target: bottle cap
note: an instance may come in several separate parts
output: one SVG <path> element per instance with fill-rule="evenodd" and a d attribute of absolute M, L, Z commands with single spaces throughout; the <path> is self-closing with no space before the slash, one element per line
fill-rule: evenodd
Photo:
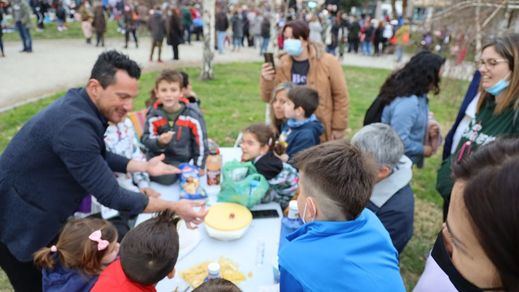
<path fill-rule="evenodd" d="M 293 200 L 289 202 L 288 218 L 292 219 L 296 219 L 298 216 L 298 208 L 297 201 L 295 200 Z"/>
<path fill-rule="evenodd" d="M 215 262 L 213 262 L 208 265 L 208 271 L 209 275 L 219 275 L 220 271 L 220 267 L 219 263 Z"/>

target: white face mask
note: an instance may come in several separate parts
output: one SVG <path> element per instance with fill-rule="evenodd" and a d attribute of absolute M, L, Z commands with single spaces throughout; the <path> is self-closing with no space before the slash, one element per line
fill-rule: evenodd
<path fill-rule="evenodd" d="M 314 218 L 312 218 L 311 221 L 307 222 L 305 218 L 306 214 L 307 207 L 308 203 L 308 200 L 306 200 L 305 203 L 303 210 L 303 212 L 301 218 L 301 219 L 305 225 L 306 224 L 312 222 L 316 219 Z"/>

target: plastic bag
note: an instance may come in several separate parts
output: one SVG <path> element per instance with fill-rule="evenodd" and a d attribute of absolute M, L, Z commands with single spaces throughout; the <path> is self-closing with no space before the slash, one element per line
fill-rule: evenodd
<path fill-rule="evenodd" d="M 190 199 L 195 200 L 206 199 L 207 197 L 205 190 L 201 187 L 200 182 L 199 167 L 186 163 L 182 163 L 177 167 L 181 170 L 180 179 L 180 189 L 181 187 L 180 197 L 184 199 Z"/>
<path fill-rule="evenodd" d="M 225 202 L 231 202 L 240 204 L 250 208 L 259 203 L 268 191 L 269 186 L 265 177 L 258 173 L 251 162 L 245 162 L 231 161 L 223 165 L 223 180 L 221 190 L 218 196 L 218 201 Z"/>

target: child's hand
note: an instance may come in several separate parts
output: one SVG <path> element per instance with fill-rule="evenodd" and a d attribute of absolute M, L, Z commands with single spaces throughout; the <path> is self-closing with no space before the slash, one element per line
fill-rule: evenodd
<path fill-rule="evenodd" d="M 169 131 L 160 135 L 158 140 L 159 144 L 163 146 L 168 145 L 171 141 L 173 137 L 174 132 Z"/>

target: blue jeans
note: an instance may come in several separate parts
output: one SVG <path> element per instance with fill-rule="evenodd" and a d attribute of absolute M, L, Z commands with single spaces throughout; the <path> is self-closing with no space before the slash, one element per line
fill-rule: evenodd
<path fill-rule="evenodd" d="M 401 45 L 397 45 L 396 48 L 395 53 L 396 57 L 396 61 L 399 62 L 401 61 L 403 57 L 404 47 Z"/>
<path fill-rule="evenodd" d="M 226 35 L 226 31 L 217 31 L 217 45 L 218 51 L 221 55 L 224 51 L 224 43 Z"/>
<path fill-rule="evenodd" d="M 363 41 L 362 44 L 362 52 L 366 55 L 371 55 L 371 42 L 369 41 Z"/>
<path fill-rule="evenodd" d="M 23 51 L 30 52 L 32 51 L 32 40 L 29 29 L 19 21 L 16 21 L 16 27 L 19 33 L 22 40 L 23 47 Z"/>
<path fill-rule="evenodd" d="M 270 38 L 268 37 L 263 37 L 262 40 L 262 42 L 260 50 L 260 55 L 263 55 L 263 53 L 267 52 Z"/>
<path fill-rule="evenodd" d="M 234 37 L 233 35 L 233 49 L 240 48 L 242 45 L 242 37 Z"/>

